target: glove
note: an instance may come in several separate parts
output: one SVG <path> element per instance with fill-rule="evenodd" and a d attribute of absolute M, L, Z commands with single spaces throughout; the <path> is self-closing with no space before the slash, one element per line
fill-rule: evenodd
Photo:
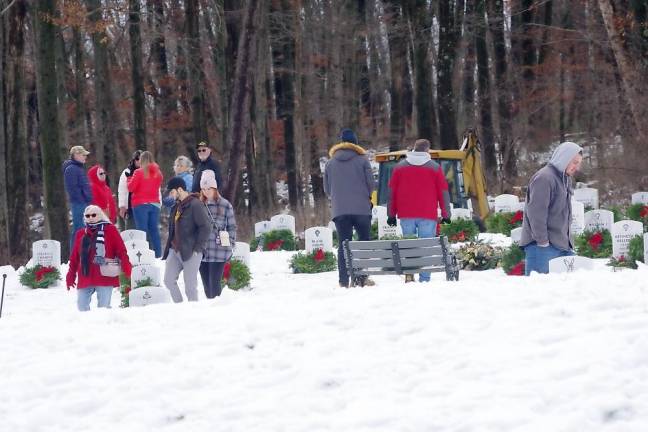
<path fill-rule="evenodd" d="M 397 226 L 397 218 L 393 216 L 391 216 L 387 218 L 387 224 L 392 227 Z"/>
<path fill-rule="evenodd" d="M 451 219 L 449 218 L 442 218 L 441 223 L 442 224 L 449 224 L 451 223 Z"/>
<path fill-rule="evenodd" d="M 70 288 L 74 288 L 76 287 L 75 280 L 75 274 L 71 272 L 68 272 L 66 276 L 66 282 L 67 290 L 70 290 Z"/>

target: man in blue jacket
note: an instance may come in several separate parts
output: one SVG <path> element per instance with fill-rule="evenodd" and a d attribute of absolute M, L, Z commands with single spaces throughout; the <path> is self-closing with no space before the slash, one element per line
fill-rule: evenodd
<path fill-rule="evenodd" d="M 89 153 L 83 146 L 75 146 L 70 149 L 70 158 L 63 163 L 63 171 L 65 188 L 69 199 L 73 220 L 73 227 L 70 240 L 70 250 L 71 252 L 76 231 L 84 226 L 84 210 L 92 201 L 92 196 L 91 189 L 84 165 Z"/>
<path fill-rule="evenodd" d="M 520 245 L 525 251 L 525 274 L 529 275 L 532 270 L 540 273 L 549 273 L 549 260 L 562 256 L 573 255 L 570 229 L 572 216 L 571 199 L 573 193 L 571 178 L 578 170 L 582 161 L 582 148 L 573 142 L 564 142 L 559 145 L 554 152 L 548 164 L 536 172 L 531 179 L 528 185 Z"/>

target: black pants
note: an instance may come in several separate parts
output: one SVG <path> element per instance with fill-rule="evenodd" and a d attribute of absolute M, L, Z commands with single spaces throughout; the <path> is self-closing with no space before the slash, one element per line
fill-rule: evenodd
<path fill-rule="evenodd" d="M 199 269 L 206 297 L 210 299 L 221 295 L 222 290 L 221 281 L 223 274 L 225 262 L 201 262 Z"/>
<path fill-rule="evenodd" d="M 340 284 L 347 286 L 349 283 L 349 277 L 344 257 L 343 246 L 343 241 L 352 239 L 353 233 L 353 229 L 357 230 L 358 239 L 362 241 L 370 240 L 371 220 L 371 215 L 342 215 L 334 218 L 338 237 L 338 264 L 339 280 Z"/>

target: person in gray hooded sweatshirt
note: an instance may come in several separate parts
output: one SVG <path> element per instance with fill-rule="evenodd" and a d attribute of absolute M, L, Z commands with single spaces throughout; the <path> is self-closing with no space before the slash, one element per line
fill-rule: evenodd
<path fill-rule="evenodd" d="M 573 142 L 564 142 L 559 145 L 554 152 L 548 164 L 536 172 L 532 177 L 528 185 L 520 245 L 525 251 L 525 274 L 529 275 L 532 270 L 541 273 L 548 273 L 548 264 L 551 259 L 562 256 L 573 255 L 573 246 L 570 237 L 570 228 L 572 215 L 571 198 L 573 193 L 571 178 L 578 170 L 582 161 L 582 148 Z"/>
<path fill-rule="evenodd" d="M 370 164 L 364 149 L 357 144 L 357 138 L 351 129 L 343 129 L 340 138 L 341 142 L 333 146 L 329 152 L 330 159 L 326 164 L 324 176 L 324 191 L 331 200 L 331 207 L 332 219 L 335 223 L 339 241 L 338 258 L 339 283 L 341 287 L 349 287 L 349 278 L 346 267 L 342 245 L 344 240 L 351 240 L 354 228 L 357 232 L 359 240 L 369 240 L 371 225 L 371 195 L 375 188 L 375 184 Z"/>

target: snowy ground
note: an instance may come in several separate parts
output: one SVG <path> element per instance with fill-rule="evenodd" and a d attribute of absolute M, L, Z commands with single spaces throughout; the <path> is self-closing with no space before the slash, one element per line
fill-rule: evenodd
<path fill-rule="evenodd" d="M 399 277 L 378 277 L 374 288 L 338 289 L 336 274 L 291 275 L 287 263 L 289 252 L 252 253 L 253 291 L 226 292 L 216 300 L 112 310 L 75 311 L 75 293 L 64 289 L 30 290 L 19 287 L 13 274 L 9 279 L 0 327 L 0 431 L 346 431 L 353 432 L 372 431 L 540 431 L 648 431 L 648 268 L 613 273 L 603 265 L 588 273 L 507 278 L 502 271 L 462 272 L 460 282 L 448 282 L 438 273 L 430 284 L 403 284 Z"/>

